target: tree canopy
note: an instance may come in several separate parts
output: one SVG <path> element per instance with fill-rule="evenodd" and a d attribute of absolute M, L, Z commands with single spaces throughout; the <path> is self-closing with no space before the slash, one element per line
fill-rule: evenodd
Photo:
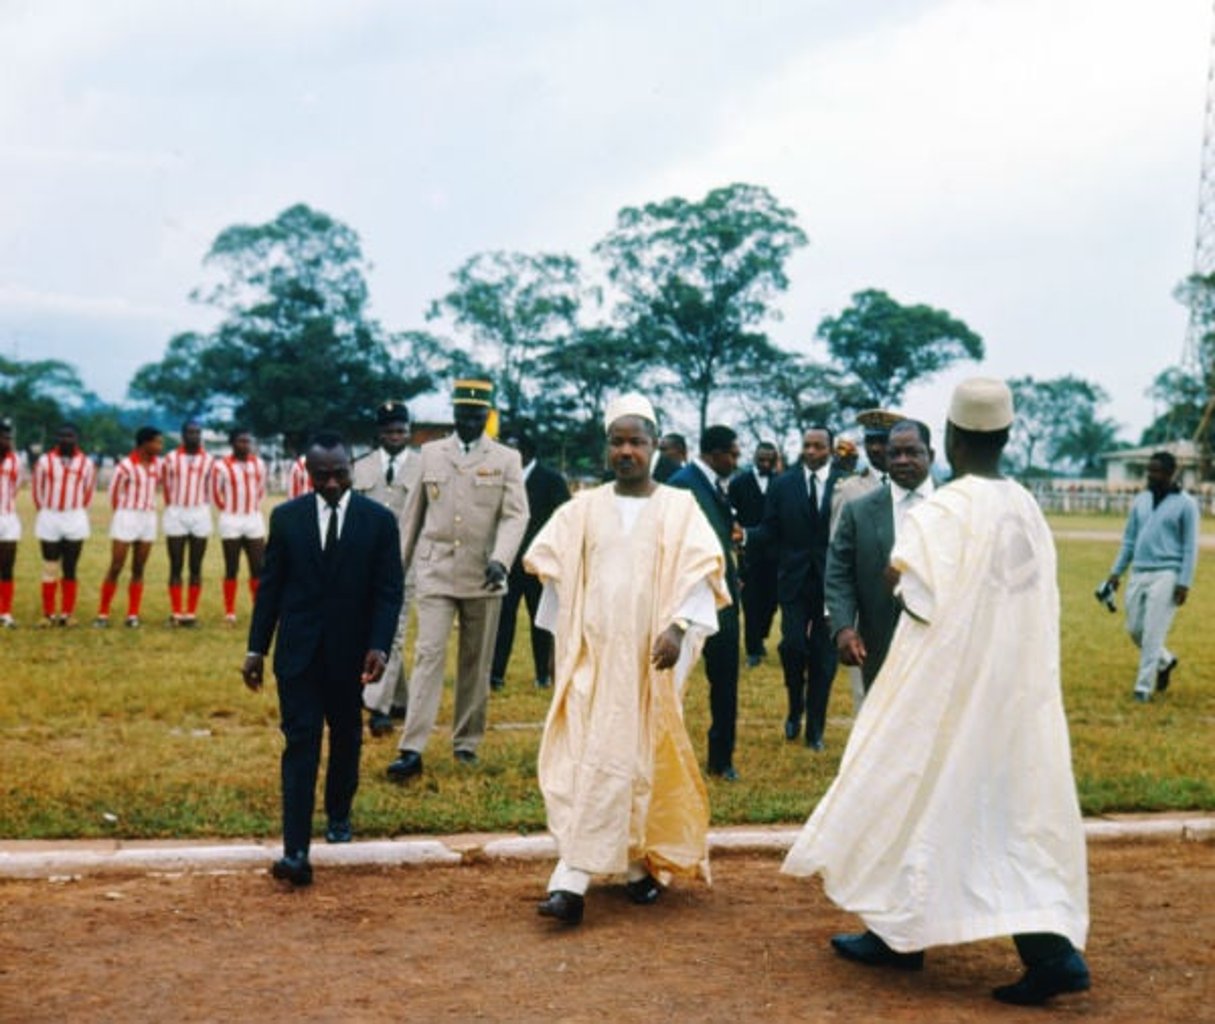
<path fill-rule="evenodd" d="M 923 304 L 902 305 L 883 291 L 870 289 L 853 294 L 852 304 L 835 317 L 827 317 L 818 326 L 817 335 L 826 342 L 830 354 L 861 386 L 873 406 L 884 407 L 897 406 L 911 384 L 922 381 L 963 359 L 981 360 L 985 354 L 982 339 L 964 323 L 944 311 Z"/>
<path fill-rule="evenodd" d="M 1008 383 L 1014 397 L 1015 417 L 1007 453 L 1022 476 L 1057 472 L 1066 468 L 1088 475 L 1099 475 L 1103 469 L 1099 455 L 1116 447 L 1117 424 L 1100 415 L 1100 407 L 1108 401 L 1108 396 L 1099 385 L 1071 374 L 1053 379 L 1039 380 L 1027 375 L 1010 379 Z"/>

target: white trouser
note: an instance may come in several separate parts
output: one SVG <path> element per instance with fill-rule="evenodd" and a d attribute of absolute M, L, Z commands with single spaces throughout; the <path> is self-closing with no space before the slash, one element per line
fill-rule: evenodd
<path fill-rule="evenodd" d="M 865 698 L 865 692 L 862 668 L 855 666 L 846 666 L 850 687 L 854 711 L 854 717 L 858 715 Z"/>
<path fill-rule="evenodd" d="M 1154 570 L 1150 571 L 1133 571 L 1126 592 L 1127 629 L 1133 641 L 1141 649 L 1135 692 L 1150 694 L 1155 691 L 1157 672 L 1167 667 L 1175 656 L 1164 646 L 1177 606 L 1174 598 L 1177 576 L 1174 570 Z"/>
<path fill-rule="evenodd" d="M 548 883 L 547 891 L 552 892 L 560 890 L 580 895 L 585 895 L 592 877 L 590 873 L 569 866 L 563 859 L 559 859 Z M 646 877 L 648 873 L 644 863 L 635 861 L 628 864 L 627 877 L 628 882 L 638 881 Z"/>

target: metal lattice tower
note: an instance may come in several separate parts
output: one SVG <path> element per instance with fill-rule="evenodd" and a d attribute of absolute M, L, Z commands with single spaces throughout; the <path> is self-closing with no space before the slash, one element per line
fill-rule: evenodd
<path fill-rule="evenodd" d="M 1215 413 L 1215 339 L 1209 332 L 1215 320 L 1215 287 L 1201 287 L 1190 286 L 1188 290 L 1190 311 L 1182 368 L 1201 376 L 1206 385 L 1208 396 L 1204 413 L 1194 439 L 1199 446 L 1203 477 L 1209 476 L 1211 453 L 1207 442 L 1208 428 Z M 1193 271 L 1195 278 L 1211 278 L 1215 273 L 1215 17 L 1213 17 L 1206 94 Z"/>

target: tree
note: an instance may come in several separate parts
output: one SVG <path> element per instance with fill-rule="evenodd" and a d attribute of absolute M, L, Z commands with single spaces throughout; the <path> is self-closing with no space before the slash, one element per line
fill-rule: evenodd
<path fill-rule="evenodd" d="M 386 397 L 407 398 L 429 386 L 427 380 L 406 377 L 400 362 L 392 356 L 384 330 L 367 313 L 366 265 L 357 234 L 351 228 L 326 214 L 299 203 L 264 225 L 232 225 L 217 236 L 203 263 L 218 272 L 218 281 L 192 292 L 192 298 L 221 310 L 225 318 L 210 335 L 177 335 L 160 363 L 140 368 L 132 384 L 132 394 L 184 415 L 199 409 L 222 410 L 260 436 L 283 435 L 293 448 L 318 427 L 337 428 L 354 438 L 369 438 L 373 432 L 370 410 Z"/>
<path fill-rule="evenodd" d="M 817 336 L 825 341 L 831 354 L 864 388 L 872 405 L 882 407 L 897 406 L 910 385 L 933 375 L 962 359 L 982 360 L 984 353 L 983 341 L 966 324 L 943 311 L 922 304 L 903 306 L 883 291 L 870 289 L 853 294 L 852 305 L 835 317 L 824 318 L 817 330 Z"/>
<path fill-rule="evenodd" d="M 84 401 L 86 393 L 75 367 L 58 360 L 40 360 L 25 362 L 0 356 L 0 414 L 13 422 L 16 443 L 24 447 L 35 446 L 44 448 L 52 441 L 58 424 L 70 415 L 70 411 Z"/>
<path fill-rule="evenodd" d="M 468 330 L 474 342 L 473 358 L 492 369 L 498 385 L 498 404 L 505 417 L 524 417 L 535 391 L 528 387 L 536 361 L 554 345 L 573 332 L 579 308 L 581 288 L 578 263 L 569 255 L 492 252 L 474 255 L 451 275 L 457 287 L 433 303 L 427 318 L 434 319 L 448 312 L 457 327 Z"/>
<path fill-rule="evenodd" d="M 1115 446 L 1116 424 L 1098 416 L 1099 407 L 1108 401 L 1108 396 L 1100 386 L 1070 374 L 1062 377 L 1040 381 L 1028 376 L 1010 379 L 1008 383 L 1013 395 L 1016 413 L 1007 450 L 1010 458 L 1020 462 L 1019 471 L 1022 476 L 1045 474 L 1048 468 L 1037 466 L 1036 459 L 1039 454 L 1045 457 L 1046 464 L 1057 471 L 1060 465 L 1085 472 L 1099 472 L 1099 455 Z"/>
<path fill-rule="evenodd" d="M 858 384 L 837 368 L 808 360 L 798 354 L 780 351 L 776 359 L 745 378 L 737 396 L 742 430 L 752 435 L 755 440 L 774 440 L 779 444 L 788 439 L 799 445 L 801 436 L 808 427 L 822 424 L 839 431 L 852 423 L 856 413 L 868 406 L 868 395 Z"/>
<path fill-rule="evenodd" d="M 710 402 L 715 394 L 737 391 L 740 376 L 774 359 L 777 350 L 756 327 L 777 315 L 769 303 L 789 286 L 784 267 L 793 250 L 807 243 L 792 211 L 781 206 L 764 187 L 735 184 L 710 191 L 699 203 L 676 197 L 639 208 L 626 207 L 618 212 L 616 228 L 593 249 L 607 263 L 609 278 L 623 295 L 618 310 L 624 328 L 649 355 L 648 364 L 658 384 L 674 384 L 691 394 L 697 408 L 701 431 L 707 425 Z"/>
<path fill-rule="evenodd" d="M 1157 375 L 1145 393 L 1163 410 L 1143 432 L 1140 443 L 1144 445 L 1159 444 L 1176 440 L 1193 438 L 1200 425 L 1207 400 L 1207 388 L 1200 371 L 1188 371 L 1180 366 L 1171 366 Z"/>

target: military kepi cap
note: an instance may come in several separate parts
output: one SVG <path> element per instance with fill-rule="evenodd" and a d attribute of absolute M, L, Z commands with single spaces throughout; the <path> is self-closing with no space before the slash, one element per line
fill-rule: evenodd
<path fill-rule="evenodd" d="M 1003 430 L 1011 426 L 1013 419 L 1013 401 L 1011 391 L 1004 381 L 993 378 L 976 377 L 962 381 L 953 391 L 947 419 L 956 426 L 969 431 L 989 433 Z"/>
<path fill-rule="evenodd" d="M 884 409 L 876 408 L 860 412 L 857 416 L 857 421 L 865 430 L 866 437 L 883 437 L 887 435 L 894 424 L 906 418 L 902 413 Z"/>
<path fill-rule="evenodd" d="M 410 423 L 410 418 L 408 409 L 404 402 L 390 400 L 382 403 L 376 410 L 376 424 L 382 426 L 394 423 Z"/>
<path fill-rule="evenodd" d="M 481 379 L 459 379 L 454 382 L 452 396 L 452 404 L 476 405 L 486 407 L 493 407 L 493 382 Z"/>

